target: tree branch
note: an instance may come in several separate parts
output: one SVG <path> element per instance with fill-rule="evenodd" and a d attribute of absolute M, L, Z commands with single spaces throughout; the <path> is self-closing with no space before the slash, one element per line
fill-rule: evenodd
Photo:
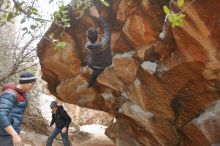
<path fill-rule="evenodd" d="M 0 82 L 1 82 L 7 79 L 11 76 L 24 71 L 29 69 L 39 64 L 39 63 L 40 62 L 36 63 L 28 67 L 26 67 L 22 69 L 18 70 L 18 68 L 20 64 L 17 66 L 13 66 L 11 70 L 7 73 L 3 74 L 5 75 L 0 76 Z"/>
<path fill-rule="evenodd" d="M 27 17 L 37 21 L 42 21 L 47 22 L 54 23 L 59 26 L 63 27 L 63 25 L 58 22 L 56 22 L 52 20 L 45 19 L 38 17 L 34 17 L 29 14 L 27 13 L 29 12 L 27 12 L 19 6 L 18 2 L 15 0 L 13 0 L 14 3 L 16 8 L 22 13 L 27 16 Z"/>
<path fill-rule="evenodd" d="M 3 0 L 0 0 L 0 9 L 2 5 L 3 4 Z"/>
<path fill-rule="evenodd" d="M 28 69 L 32 67 L 37 65 L 39 63 L 36 63 L 28 67 L 26 67 L 20 70 L 18 70 L 20 65 L 26 61 L 29 56 L 35 49 L 30 50 L 30 52 L 27 52 L 28 49 L 33 42 L 36 38 L 35 36 L 31 36 L 33 37 L 23 46 L 17 56 L 16 53 L 16 52 L 18 48 L 17 44 L 14 48 L 13 58 L 11 59 L 15 60 L 13 64 L 9 67 L 8 71 L 7 71 L 1 75 L 0 76 L 0 82 L 1 82 L 13 75 L 20 72 Z M 32 57 L 31 55 L 30 58 Z"/>
<path fill-rule="evenodd" d="M 31 68 L 38 65 L 40 63 L 38 62 L 34 64 L 27 67 L 21 69 L 13 73 L 14 74 L 16 74 L 22 72 Z"/>

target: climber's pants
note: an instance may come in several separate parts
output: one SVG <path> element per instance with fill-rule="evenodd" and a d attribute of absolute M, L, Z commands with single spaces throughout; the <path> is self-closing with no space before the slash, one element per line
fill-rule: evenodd
<path fill-rule="evenodd" d="M 0 136 L 0 146 L 13 146 L 12 137 L 8 136 Z"/>
<path fill-rule="evenodd" d="M 47 141 L 47 142 L 46 146 L 52 146 L 53 140 L 58 136 L 56 135 L 61 134 L 62 139 L 64 146 L 70 146 L 70 144 L 68 136 L 68 129 L 66 133 L 62 133 L 61 130 L 63 129 L 55 128 L 54 130 L 49 137 Z"/>
<path fill-rule="evenodd" d="M 89 87 L 92 87 L 96 81 L 99 75 L 103 72 L 105 68 L 101 69 L 96 68 L 92 67 L 93 71 L 93 72 L 89 81 Z"/>

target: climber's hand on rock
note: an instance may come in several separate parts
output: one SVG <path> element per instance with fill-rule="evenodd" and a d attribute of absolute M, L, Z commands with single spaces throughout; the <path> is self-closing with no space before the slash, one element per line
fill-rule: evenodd
<path fill-rule="evenodd" d="M 91 16 L 98 18 L 100 15 L 96 7 L 95 6 L 90 8 L 90 12 Z"/>
<path fill-rule="evenodd" d="M 61 132 L 62 134 L 63 132 L 63 134 L 67 132 L 67 128 L 65 127 L 64 127 Z"/>

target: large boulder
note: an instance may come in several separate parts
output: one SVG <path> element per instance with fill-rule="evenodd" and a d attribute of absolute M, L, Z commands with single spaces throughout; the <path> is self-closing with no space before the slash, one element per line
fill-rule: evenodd
<path fill-rule="evenodd" d="M 107 68 L 99 77 L 97 81 L 98 85 L 92 88 L 87 88 L 87 81 L 92 72 L 85 65 L 87 51 L 85 47 L 86 37 L 85 33 L 88 28 L 92 26 L 98 25 L 96 21 L 90 18 L 87 12 L 81 19 L 75 19 L 74 15 L 70 14 L 71 25 L 60 38 L 69 44 L 65 48 L 57 52 L 51 43 L 43 38 L 38 45 L 38 54 L 41 64 L 43 75 L 43 79 L 48 82 L 48 87 L 51 93 L 61 100 L 65 102 L 85 107 L 110 113 L 117 121 L 112 123 L 106 131 L 106 134 L 119 146 L 174 146 L 178 145 L 189 146 L 199 145 L 206 146 L 217 144 L 219 140 L 219 136 L 216 130 L 220 126 L 214 122 L 220 120 L 217 118 L 218 110 L 217 105 L 213 105 L 218 99 L 220 95 L 220 31 L 219 14 L 220 4 L 219 0 L 199 1 L 192 1 L 186 0 L 186 5 L 184 11 L 186 18 L 182 27 L 172 28 L 164 22 L 165 17 L 162 10 L 163 2 L 160 0 L 121 0 L 113 2 L 111 7 L 106 8 L 99 5 L 99 9 L 105 17 L 112 27 L 112 38 L 111 43 L 114 54 L 113 61 L 113 65 Z M 52 32 L 58 36 L 62 29 L 53 24 L 45 35 L 46 38 Z M 210 108 L 215 111 L 209 111 Z"/>

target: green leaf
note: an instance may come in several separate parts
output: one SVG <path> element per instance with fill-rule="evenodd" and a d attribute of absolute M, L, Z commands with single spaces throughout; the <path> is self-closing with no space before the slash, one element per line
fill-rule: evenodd
<path fill-rule="evenodd" d="M 61 51 L 61 49 L 63 49 L 67 47 L 67 43 L 63 41 L 59 41 L 55 44 L 55 48 L 57 51 Z"/>
<path fill-rule="evenodd" d="M 177 7 L 182 7 L 184 5 L 185 1 L 186 0 L 178 0 L 177 5 L 179 6 Z"/>
<path fill-rule="evenodd" d="M 104 0 L 100 0 L 100 1 L 104 6 L 109 7 L 111 5 L 109 3 Z"/>
<path fill-rule="evenodd" d="M 183 25 L 185 14 L 181 13 L 182 14 L 177 14 L 173 13 L 169 15 L 168 14 L 168 19 L 172 27 L 178 27 Z"/>
<path fill-rule="evenodd" d="M 186 15 L 182 13 L 177 16 L 181 19 L 185 18 Z"/>
<path fill-rule="evenodd" d="M 38 9 L 34 8 L 35 7 L 30 7 L 32 11 L 37 12 L 38 12 Z"/>
<path fill-rule="evenodd" d="M 7 14 L 6 17 L 7 22 L 10 22 L 13 18 L 14 14 L 11 12 Z"/>
<path fill-rule="evenodd" d="M 35 7 L 30 7 L 32 14 L 37 15 L 38 15 L 38 9 L 34 8 Z"/>
<path fill-rule="evenodd" d="M 163 6 L 163 11 L 164 9 L 165 14 L 170 14 L 170 11 L 168 7 L 167 6 Z"/>
<path fill-rule="evenodd" d="M 170 14 L 168 18 L 169 22 L 171 23 L 175 23 L 175 20 L 176 14 Z"/>

